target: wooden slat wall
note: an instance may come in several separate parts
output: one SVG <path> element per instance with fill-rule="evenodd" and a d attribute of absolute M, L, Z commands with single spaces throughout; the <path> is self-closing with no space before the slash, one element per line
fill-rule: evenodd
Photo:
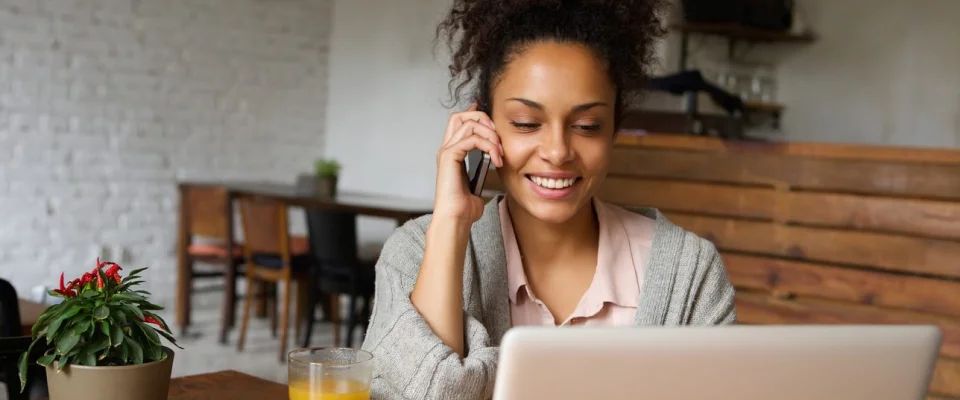
<path fill-rule="evenodd" d="M 944 150 L 810 143 L 765 144 L 728 142 L 716 139 L 674 135 L 621 136 L 614 151 L 609 177 L 597 193 L 601 199 L 625 206 L 658 207 L 671 221 L 714 242 L 722 255 L 738 294 L 737 305 L 742 324 L 937 324 L 945 335 L 929 399 L 960 399 L 960 150 Z M 488 189 L 503 190 L 494 172 L 487 183 Z"/>

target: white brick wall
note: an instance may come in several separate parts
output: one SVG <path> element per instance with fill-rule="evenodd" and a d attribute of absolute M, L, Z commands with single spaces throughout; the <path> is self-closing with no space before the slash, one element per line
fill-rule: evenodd
<path fill-rule="evenodd" d="M 0 0 L 0 275 L 14 284 L 23 297 L 37 284 L 54 284 L 61 270 L 72 276 L 90 268 L 99 254 L 135 267 L 151 267 L 151 288 L 159 302 L 172 307 L 175 264 L 174 251 L 177 208 L 175 181 L 184 178 L 267 179 L 293 182 L 297 173 L 310 171 L 313 159 L 323 154 L 327 80 L 327 52 L 331 10 L 331 0 Z"/>

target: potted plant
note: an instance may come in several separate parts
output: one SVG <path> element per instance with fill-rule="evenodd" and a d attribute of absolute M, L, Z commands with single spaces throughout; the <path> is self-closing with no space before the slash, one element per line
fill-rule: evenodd
<path fill-rule="evenodd" d="M 335 197 L 337 189 L 337 182 L 340 169 L 340 164 L 335 160 L 320 159 L 315 162 L 316 191 L 318 196 L 329 197 Z"/>
<path fill-rule="evenodd" d="M 148 300 L 149 292 L 135 289 L 141 282 L 139 274 L 147 268 L 133 270 L 125 277 L 121 277 L 121 266 L 111 262 L 101 262 L 98 258 L 96 268 L 65 285 L 63 273 L 60 278 L 59 287 L 49 293 L 64 300 L 43 312 L 32 328 L 32 342 L 29 349 L 21 356 L 18 366 L 22 392 L 25 385 L 29 356 L 34 346 L 39 344 L 47 349 L 36 363 L 46 368 L 47 383 L 51 400 L 160 400 L 167 399 L 174 355 L 170 348 L 161 344 L 161 336 L 179 349 L 166 323 L 153 312 L 163 309 Z"/>

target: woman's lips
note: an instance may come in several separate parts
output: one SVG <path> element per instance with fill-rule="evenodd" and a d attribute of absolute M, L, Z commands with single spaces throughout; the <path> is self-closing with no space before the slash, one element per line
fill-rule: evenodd
<path fill-rule="evenodd" d="M 526 175 L 528 183 L 533 191 L 540 197 L 547 200 L 561 200 L 571 195 L 578 187 L 582 178 L 571 174 L 555 174 L 531 175 Z"/>

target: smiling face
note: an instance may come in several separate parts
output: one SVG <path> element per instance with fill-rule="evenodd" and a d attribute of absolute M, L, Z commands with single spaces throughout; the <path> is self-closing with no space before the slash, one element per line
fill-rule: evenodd
<path fill-rule="evenodd" d="M 606 66 L 594 53 L 584 46 L 553 42 L 531 44 L 512 57 L 492 90 L 493 119 L 504 148 L 504 166 L 497 171 L 510 198 L 527 213 L 540 220 L 552 223 L 564 223 L 585 210 L 597 188 L 606 176 L 614 135 L 616 90 L 609 78 Z"/>

